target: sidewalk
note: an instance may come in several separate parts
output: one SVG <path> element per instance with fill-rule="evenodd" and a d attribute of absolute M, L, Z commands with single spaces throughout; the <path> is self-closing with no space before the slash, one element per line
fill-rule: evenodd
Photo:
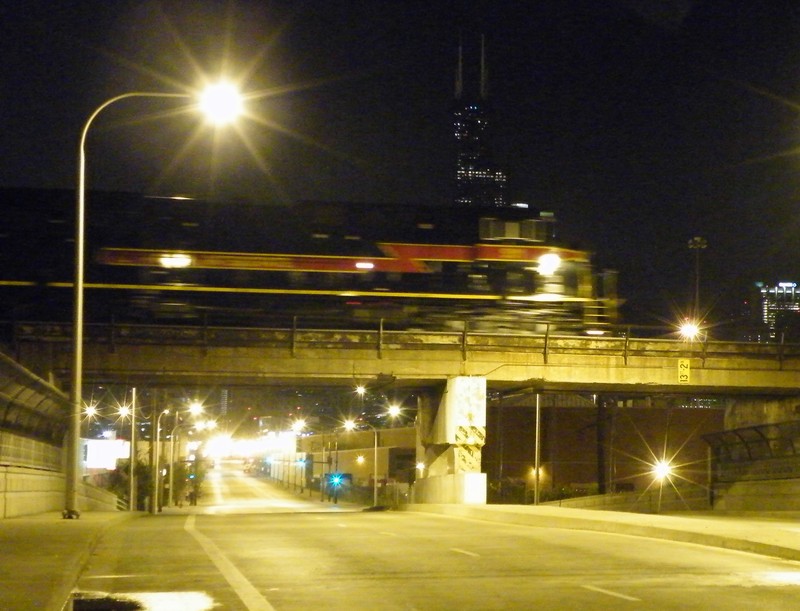
<path fill-rule="evenodd" d="M 544 506 L 496 505 L 479 506 L 457 505 L 411 505 L 407 510 L 529 526 L 601 531 L 673 540 L 748 552 L 800 561 L 800 512 L 767 514 L 757 513 L 729 515 L 707 512 L 689 512 L 678 515 L 652 515 Z M 143 513 L 84 512 L 79 520 L 64 520 L 59 512 L 0 520 L 0 608 L 4 611 L 27 611 L 33 609 L 60 611 L 97 543 L 105 531 L 127 520 L 148 515 Z M 194 513 L 195 508 L 168 512 Z"/>
<path fill-rule="evenodd" d="M 121 512 L 84 512 L 79 519 L 64 519 L 59 511 L 42 514 L 0 520 L 0 609 L 7 611 L 40 610 L 61 611 L 82 569 L 103 533 L 121 522 L 140 514 Z"/>

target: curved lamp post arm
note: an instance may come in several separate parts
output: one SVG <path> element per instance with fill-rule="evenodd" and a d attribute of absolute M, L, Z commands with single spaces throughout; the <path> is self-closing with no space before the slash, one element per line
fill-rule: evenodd
<path fill-rule="evenodd" d="M 85 200 L 85 168 L 86 164 L 85 145 L 89 130 L 94 120 L 104 109 L 118 101 L 129 98 L 138 97 L 177 98 L 192 98 L 189 93 L 129 92 L 110 98 L 95 109 L 84 124 L 81 134 L 79 145 L 78 179 L 75 226 L 75 265 L 74 269 L 73 354 L 71 394 L 71 412 L 69 420 L 69 432 L 64 517 L 70 518 L 79 517 L 78 488 L 80 476 L 80 426 L 82 395 L 84 282 Z"/>

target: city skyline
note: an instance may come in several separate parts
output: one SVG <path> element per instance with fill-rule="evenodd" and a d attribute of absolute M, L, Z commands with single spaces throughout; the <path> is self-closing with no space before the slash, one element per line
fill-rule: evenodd
<path fill-rule="evenodd" d="M 790 6 L 730 7 L 718 2 L 608 2 L 542 2 L 531 8 L 513 3 L 405 3 L 401 6 L 356 2 L 343 7 L 297 6 L 288 2 L 191 3 L 161 2 L 85 3 L 56 9 L 44 1 L 3 8 L 3 111 L 7 154 L 0 168 L 0 186 L 74 188 L 76 142 L 81 123 L 100 102 L 124 91 L 187 87 L 199 73 L 217 74 L 226 62 L 243 80 L 243 89 L 263 95 L 248 102 L 253 119 L 232 134 L 199 133 L 190 154 L 180 158 L 186 139 L 197 127 L 194 119 L 152 121 L 174 108 L 150 102 L 124 106 L 105 116 L 90 140 L 90 188 L 166 194 L 183 193 L 260 201 L 308 199 L 431 204 L 450 201 L 454 152 L 450 107 L 459 36 L 473 41 L 485 34 L 496 130 L 495 156 L 508 175 L 508 196 L 556 213 L 562 237 L 595 250 L 599 266 L 620 271 L 620 295 L 629 299 L 628 309 L 644 322 L 658 322 L 690 307 L 694 291 L 694 258 L 685 243 L 697 235 L 709 243 L 700 258 L 701 300 L 712 322 L 724 316 L 755 281 L 776 282 L 800 277 L 795 253 L 800 246 L 795 207 L 798 180 L 796 100 L 800 99 L 799 19 Z"/>

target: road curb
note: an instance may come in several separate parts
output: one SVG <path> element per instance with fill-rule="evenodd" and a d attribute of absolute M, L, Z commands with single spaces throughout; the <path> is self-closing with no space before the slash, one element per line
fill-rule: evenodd
<path fill-rule="evenodd" d="M 793 547 L 774 544 L 738 536 L 725 531 L 712 520 L 687 518 L 678 516 L 627 514 L 597 510 L 568 510 L 570 514 L 558 515 L 559 508 L 528 508 L 524 511 L 515 511 L 512 506 L 500 506 L 490 509 L 482 506 L 425 504 L 416 504 L 405 507 L 407 511 L 445 515 L 477 520 L 546 528 L 559 528 L 571 530 L 585 530 L 662 539 L 759 554 L 790 560 L 800 561 L 800 549 Z"/>

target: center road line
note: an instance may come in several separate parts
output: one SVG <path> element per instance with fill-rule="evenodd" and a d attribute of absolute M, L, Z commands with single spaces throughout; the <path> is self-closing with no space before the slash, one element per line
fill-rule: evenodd
<path fill-rule="evenodd" d="M 275 611 L 275 609 L 247 579 L 238 569 L 222 552 L 211 539 L 194 528 L 196 515 L 192 514 L 187 517 L 184 527 L 186 531 L 194 537 L 249 611 Z"/>
<path fill-rule="evenodd" d="M 598 587 L 589 585 L 582 585 L 581 587 L 588 590 L 599 593 L 618 598 L 625 600 L 637 602 L 641 602 L 641 599 Z"/>
<path fill-rule="evenodd" d="M 480 554 L 473 552 L 472 552 L 458 548 L 450 548 L 451 551 L 465 555 L 473 557 L 480 557 Z"/>

